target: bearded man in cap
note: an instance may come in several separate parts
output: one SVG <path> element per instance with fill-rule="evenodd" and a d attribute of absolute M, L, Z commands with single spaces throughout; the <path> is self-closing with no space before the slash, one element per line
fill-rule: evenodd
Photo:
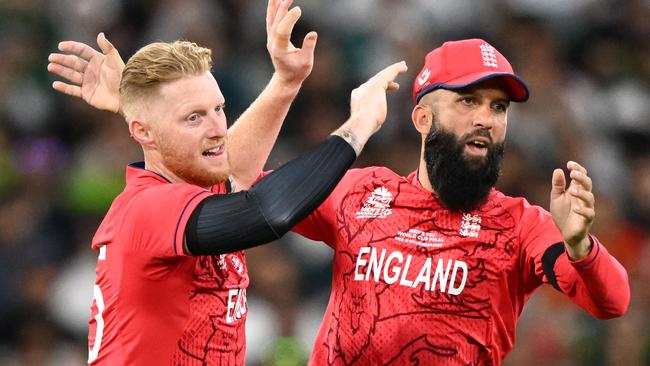
<path fill-rule="evenodd" d="M 507 196 L 494 188 L 500 173 L 510 102 L 526 102 L 530 95 L 525 82 L 515 74 L 508 60 L 493 46 L 480 38 L 445 42 L 426 56 L 424 66 L 414 81 L 412 121 L 421 138 L 421 153 L 417 170 L 404 178 L 384 167 L 372 167 L 350 170 L 320 207 L 292 229 L 308 238 L 325 242 L 334 250 L 332 290 L 326 312 L 314 345 L 309 365 L 499 365 L 513 348 L 517 321 L 534 291 L 543 284 L 551 285 L 599 320 L 623 316 L 630 302 L 630 288 L 626 270 L 590 232 L 595 214 L 595 200 L 587 170 L 577 162 L 567 161 L 568 181 L 562 168 L 552 174 L 549 210 L 529 204 L 524 198 Z"/>
<path fill-rule="evenodd" d="M 516 323 L 526 302 L 540 285 L 548 283 L 598 319 L 607 319 L 623 315 L 630 302 L 630 290 L 626 270 L 589 231 L 595 214 L 591 180 L 584 167 L 573 161 L 567 162 L 569 184 L 562 169 L 555 169 L 551 180 L 550 211 L 530 204 L 524 198 L 510 197 L 494 189 L 500 172 L 510 102 L 525 102 L 530 95 L 524 81 L 515 74 L 509 62 L 497 49 L 482 39 L 467 39 L 445 43 L 427 54 L 423 68 L 414 81 L 412 121 L 421 138 L 421 152 L 418 169 L 405 178 L 384 167 L 373 167 L 350 170 L 323 204 L 293 230 L 313 240 L 322 240 L 334 249 L 332 291 L 324 319 L 314 345 L 310 365 L 498 365 L 514 346 Z"/>

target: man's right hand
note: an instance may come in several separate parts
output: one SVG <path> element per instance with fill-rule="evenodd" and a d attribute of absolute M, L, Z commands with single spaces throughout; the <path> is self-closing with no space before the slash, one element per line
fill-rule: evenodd
<path fill-rule="evenodd" d="M 298 48 L 293 45 L 290 40 L 293 29 L 301 14 L 301 10 L 298 6 L 288 10 L 294 0 L 269 0 L 267 7 L 266 25 L 267 35 L 267 49 L 271 58 L 276 73 L 282 80 L 285 83 L 299 87 L 312 71 L 314 60 L 314 55 L 317 39 L 317 33 L 313 31 L 308 33 L 304 38 L 302 48 Z"/>
<path fill-rule="evenodd" d="M 64 41 L 59 43 L 58 49 L 66 54 L 53 53 L 48 56 L 48 71 L 65 79 L 70 83 L 55 81 L 52 85 L 53 89 L 72 96 L 81 98 L 90 105 L 98 109 L 110 111 L 115 113 L 119 112 L 120 107 L 119 98 L 119 87 L 123 70 L 125 65 L 116 48 L 108 41 L 103 33 L 98 33 L 97 42 L 102 53 L 83 43 L 72 41 Z"/>
<path fill-rule="evenodd" d="M 345 139 L 355 150 L 358 156 L 365 144 L 371 136 L 381 128 L 387 116 L 387 108 L 386 91 L 395 90 L 399 90 L 399 84 L 394 81 L 398 75 L 407 71 L 407 67 L 406 62 L 402 61 L 391 65 L 382 70 L 372 77 L 367 81 L 352 91 L 350 104 L 351 108 L 351 112 L 349 120 L 333 133 Z"/>

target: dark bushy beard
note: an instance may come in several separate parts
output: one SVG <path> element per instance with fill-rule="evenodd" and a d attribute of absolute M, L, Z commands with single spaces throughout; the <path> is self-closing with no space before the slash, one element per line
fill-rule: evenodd
<path fill-rule="evenodd" d="M 477 208 L 486 201 L 489 192 L 495 185 L 500 174 L 504 148 L 504 143 L 493 143 L 488 131 L 484 130 L 478 130 L 458 138 L 451 132 L 445 131 L 435 120 L 425 141 L 424 157 L 430 182 L 438 198 L 444 206 L 453 211 L 467 212 Z M 466 142 L 477 136 L 487 137 L 491 140 L 486 157 L 465 157 L 464 153 Z"/>

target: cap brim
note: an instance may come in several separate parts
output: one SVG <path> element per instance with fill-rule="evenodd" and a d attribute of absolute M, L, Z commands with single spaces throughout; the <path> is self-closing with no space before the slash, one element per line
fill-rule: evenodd
<path fill-rule="evenodd" d="M 529 98 L 529 91 L 527 86 L 523 80 L 514 74 L 508 73 L 497 73 L 485 72 L 466 75 L 460 78 L 444 83 L 438 83 L 430 85 L 419 92 L 416 98 L 416 103 L 426 94 L 436 89 L 448 89 L 452 90 L 465 88 L 482 82 L 488 80 L 496 78 L 500 78 L 505 81 L 507 87 L 510 100 L 514 102 L 526 102 Z"/>

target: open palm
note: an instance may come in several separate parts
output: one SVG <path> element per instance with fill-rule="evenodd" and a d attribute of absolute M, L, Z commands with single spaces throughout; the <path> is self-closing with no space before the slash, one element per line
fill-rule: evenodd
<path fill-rule="evenodd" d="M 102 53 L 83 43 L 72 41 L 64 41 L 59 44 L 59 50 L 66 54 L 52 53 L 49 57 L 48 71 L 64 78 L 69 82 L 55 81 L 52 86 L 55 90 L 72 96 L 79 97 L 95 108 L 115 112 L 119 112 L 119 87 L 122 71 L 125 65 L 116 48 L 106 39 L 106 38 L 101 32 L 96 39 Z"/>
<path fill-rule="evenodd" d="M 314 60 L 314 54 L 317 38 L 316 32 L 309 32 L 305 37 L 303 41 L 302 48 L 297 48 L 291 43 L 290 39 L 293 28 L 301 15 L 301 11 L 298 6 L 288 10 L 293 0 L 270 0 L 268 4 L 266 21 L 267 35 L 267 49 L 271 57 L 276 73 L 285 81 L 291 83 L 302 83 L 312 71 Z"/>
<path fill-rule="evenodd" d="M 592 191 L 592 182 L 588 175 L 585 168 L 574 162 L 568 162 L 567 167 L 570 171 L 571 182 L 566 187 L 566 180 L 563 170 L 557 169 L 553 172 L 552 187 L 550 198 L 550 211 L 556 225 L 560 230 L 566 243 L 571 246 L 576 246 L 584 240 L 589 232 L 591 226 L 595 215 L 595 200 Z"/>

